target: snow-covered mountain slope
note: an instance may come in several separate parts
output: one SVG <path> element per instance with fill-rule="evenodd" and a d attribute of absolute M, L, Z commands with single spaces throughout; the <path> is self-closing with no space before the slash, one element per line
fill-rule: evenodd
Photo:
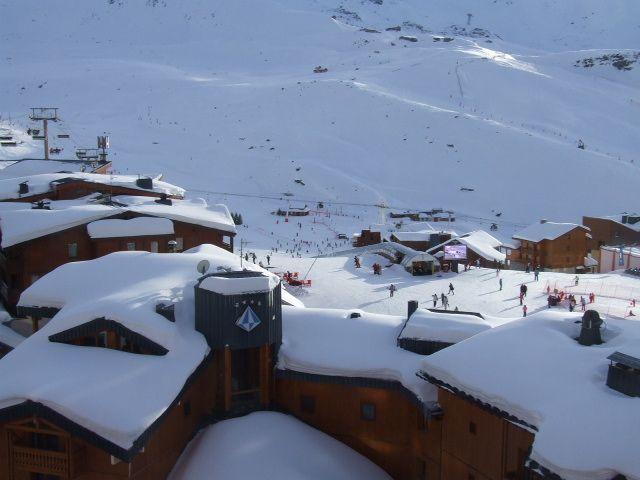
<path fill-rule="evenodd" d="M 640 137 L 640 29 L 640 3 L 630 0 L 604 2 L 593 0 L 465 0 L 460 2 L 412 0 L 250 0 L 172 2 L 159 0 L 49 1 L 45 7 L 36 0 L 0 1 L 0 94 L 3 98 L 0 125 L 20 134 L 29 124 L 26 118 L 29 106 L 57 106 L 78 146 L 93 146 L 95 134 L 110 133 L 116 167 L 122 172 L 164 172 L 167 180 L 195 191 L 279 195 L 289 191 L 297 199 L 386 204 L 406 208 L 448 207 L 474 216 L 489 217 L 502 210 L 504 220 L 525 223 L 541 217 L 572 221 L 584 214 L 605 214 L 638 208 L 636 190 L 640 176 L 637 142 Z M 37 155 L 38 142 L 28 141 L 20 149 Z M 0 147 L 0 158 L 15 158 L 15 149 Z M 313 73 L 315 66 L 327 67 L 326 73 Z M 587 148 L 576 148 L 581 139 Z"/>

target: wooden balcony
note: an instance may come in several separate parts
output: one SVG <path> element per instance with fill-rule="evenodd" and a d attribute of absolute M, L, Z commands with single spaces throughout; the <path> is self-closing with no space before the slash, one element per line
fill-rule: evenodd
<path fill-rule="evenodd" d="M 24 470 L 29 472 L 60 476 L 62 478 L 70 478 L 70 465 L 69 454 L 66 452 L 50 451 L 14 445 L 11 448 L 12 462 L 13 468 L 17 470 Z"/>

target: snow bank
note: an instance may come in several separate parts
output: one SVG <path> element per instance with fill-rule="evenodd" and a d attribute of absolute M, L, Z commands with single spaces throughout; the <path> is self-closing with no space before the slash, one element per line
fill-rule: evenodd
<path fill-rule="evenodd" d="M 436 389 L 416 376 L 424 357 L 397 347 L 396 338 L 403 324 L 403 317 L 371 314 L 359 311 L 360 318 L 348 318 L 353 311 L 283 307 L 283 342 L 279 352 L 278 368 L 322 375 L 374 378 L 399 382 L 425 402 L 436 401 Z"/>
<path fill-rule="evenodd" d="M 577 228 L 581 228 L 587 232 L 591 230 L 589 228 L 578 224 L 568 223 L 545 222 L 543 223 L 536 223 L 529 226 L 524 229 L 517 232 L 513 237 L 515 239 L 536 242 L 540 242 L 543 240 L 553 240 Z"/>
<path fill-rule="evenodd" d="M 228 480 L 253 480 L 259 478 L 286 480 L 350 480 L 354 479 L 373 480 L 390 478 L 380 467 L 342 443 L 288 415 L 272 412 L 256 412 L 244 417 L 224 421 L 209 427 L 198 435 L 187 447 L 170 476 L 170 480 Z"/>
<path fill-rule="evenodd" d="M 410 318 L 400 336 L 400 338 L 405 338 L 435 341 L 449 343 L 456 343 L 464 340 L 484 331 L 488 330 L 507 321 L 506 319 L 484 319 L 474 315 L 458 313 L 446 313 L 434 312 L 424 309 L 418 309 Z"/>
<path fill-rule="evenodd" d="M 121 237 L 174 234 L 173 223 L 171 220 L 165 218 L 145 217 L 139 217 L 126 220 L 120 219 L 111 219 L 95 221 L 87 225 L 87 229 L 88 233 L 91 238 L 104 238 Z"/>
<path fill-rule="evenodd" d="M 620 473 L 631 479 L 640 479 L 640 458 L 637 454 L 637 446 L 640 439 L 640 399 L 625 396 L 606 386 L 608 356 L 616 351 L 634 350 L 640 337 L 640 326 L 638 322 L 608 319 L 603 336 L 605 343 L 599 346 L 583 347 L 574 340 L 579 335 L 579 314 L 545 311 L 487 331 L 425 358 L 422 369 L 430 375 L 526 422 L 537 427 L 531 458 L 567 480 L 607 480 Z"/>
<path fill-rule="evenodd" d="M 27 339 L 0 363 L 0 409 L 29 400 L 40 402 L 73 421 L 126 449 L 165 411 L 178 394 L 188 377 L 204 359 L 209 349 L 203 336 L 195 330 L 193 288 L 199 276 L 195 266 L 202 260 L 207 259 L 214 270 L 218 267 L 240 269 L 240 258 L 225 250 L 211 245 L 203 245 L 183 253 L 157 254 L 142 252 L 119 252 L 89 261 L 68 263 L 41 278 L 22 294 L 19 305 L 56 307 L 62 309 L 42 329 Z M 113 320 L 166 348 L 169 352 L 164 356 L 140 355 L 102 348 L 74 346 L 48 341 L 49 336 L 101 317 Z M 175 324 L 155 312 L 156 304 L 161 303 L 175 303 Z"/>
<path fill-rule="evenodd" d="M 136 175 L 116 175 L 76 172 L 72 173 L 48 173 L 3 179 L 0 179 L 0 200 L 10 199 L 19 197 L 19 184 L 23 182 L 28 182 L 29 192 L 25 196 L 29 196 L 46 193 L 52 190 L 52 183 L 70 179 L 74 179 L 90 183 L 97 183 L 127 188 L 144 191 L 152 191 L 156 193 L 163 193 L 172 196 L 178 196 L 183 197 L 185 193 L 184 189 L 158 179 L 153 179 L 153 187 L 150 189 L 145 189 L 138 186 L 136 182 L 140 177 Z"/>

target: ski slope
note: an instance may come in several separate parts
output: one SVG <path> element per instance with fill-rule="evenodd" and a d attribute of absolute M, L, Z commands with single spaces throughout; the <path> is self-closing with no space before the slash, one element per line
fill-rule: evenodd
<path fill-rule="evenodd" d="M 30 106 L 58 106 L 63 120 L 51 130 L 72 134 L 68 143 L 55 139 L 53 145 L 66 145 L 62 156 L 71 156 L 75 146 L 93 146 L 96 134 L 109 133 L 116 170 L 125 173 L 164 173 L 166 179 L 214 202 L 225 201 L 232 211 L 267 213 L 292 200 L 388 205 L 399 208 L 453 208 L 460 214 L 487 219 L 502 211 L 500 222 L 524 224 L 543 218 L 575 222 L 584 214 L 608 214 L 636 208 L 635 188 L 640 180 L 636 141 L 640 136 L 640 80 L 637 63 L 629 71 L 598 64 L 590 68 L 573 66 L 581 59 L 616 53 L 631 55 L 640 50 L 639 3 L 631 1 L 551 0 L 535 5 L 525 1 L 424 1 L 240 0 L 232 2 L 196 0 L 175 4 L 160 0 L 50 1 L 44 9 L 37 0 L 0 1 L 0 14 L 4 20 L 0 38 L 0 93 L 3 99 L 0 126 L 24 141 L 17 147 L 0 147 L 0 159 L 39 155 L 40 143 L 25 136 Z M 356 224 L 354 231 L 376 219 L 375 208 Z M 327 67 L 327 73 L 312 73 L 317 65 Z M 414 36 L 416 43 L 398 39 L 401 35 Z M 587 145 L 584 150 L 576 148 L 580 139 Z M 399 25 L 401 32 L 384 30 Z"/>

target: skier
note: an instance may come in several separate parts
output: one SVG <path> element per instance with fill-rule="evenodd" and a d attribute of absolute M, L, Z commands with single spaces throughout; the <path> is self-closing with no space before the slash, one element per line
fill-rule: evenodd
<path fill-rule="evenodd" d="M 438 299 L 438 295 L 434 293 L 432 297 L 433 301 L 433 308 L 436 308 Z"/>
<path fill-rule="evenodd" d="M 519 297 L 520 305 L 523 305 L 523 299 L 524 295 L 521 291 Z"/>
<path fill-rule="evenodd" d="M 539 279 L 539 269 L 537 266 L 534 271 L 534 277 L 535 281 L 538 281 Z"/>
<path fill-rule="evenodd" d="M 249 260 L 249 256 L 248 253 L 245 253 L 244 257 L 245 261 L 248 261 Z"/>
<path fill-rule="evenodd" d="M 448 298 L 447 296 L 443 294 L 443 306 L 445 310 L 448 310 L 449 302 Z"/>
<path fill-rule="evenodd" d="M 523 305 L 522 309 L 523 313 L 523 317 L 526 317 L 527 315 L 527 309 L 528 311 L 527 305 Z"/>
<path fill-rule="evenodd" d="M 582 295 L 580 298 L 581 310 L 584 311 L 586 310 L 586 301 L 584 297 Z"/>
<path fill-rule="evenodd" d="M 355 268 L 361 268 L 361 267 L 360 258 L 359 260 L 358 256 L 354 256 L 354 260 Z"/>
<path fill-rule="evenodd" d="M 503 285 L 503 281 L 501 277 L 499 280 L 499 290 L 502 291 Z"/>
<path fill-rule="evenodd" d="M 394 295 L 394 293 L 397 289 L 394 284 L 389 285 L 390 297 L 393 297 Z"/>
<path fill-rule="evenodd" d="M 525 270 L 525 271 L 528 275 L 530 272 L 530 263 L 527 263 Z"/>
<path fill-rule="evenodd" d="M 441 293 L 441 302 L 444 307 L 445 299 L 446 298 L 444 293 Z"/>
<path fill-rule="evenodd" d="M 449 284 L 449 289 L 448 293 L 452 295 L 454 294 L 454 287 L 452 283 Z"/>
<path fill-rule="evenodd" d="M 576 275 L 574 279 L 575 286 L 578 286 L 579 282 L 579 277 Z"/>
<path fill-rule="evenodd" d="M 267 264 L 270 266 L 270 259 L 271 259 L 270 255 L 266 255 Z"/>

